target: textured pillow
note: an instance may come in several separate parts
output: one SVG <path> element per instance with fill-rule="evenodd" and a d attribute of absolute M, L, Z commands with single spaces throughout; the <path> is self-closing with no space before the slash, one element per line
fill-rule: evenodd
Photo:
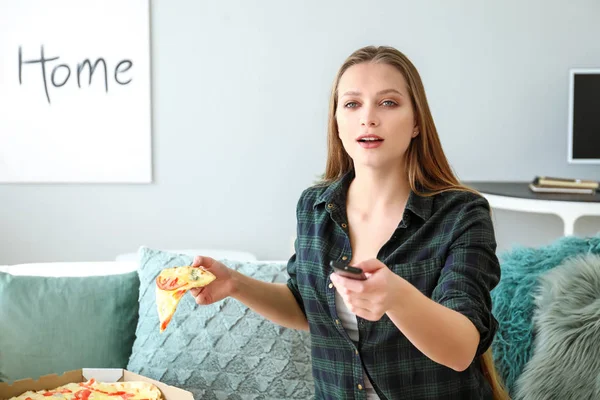
<path fill-rule="evenodd" d="M 600 254 L 600 236 L 581 238 L 572 236 L 560 238 L 550 245 L 534 248 L 516 247 L 499 255 L 502 271 L 501 279 L 496 288 L 492 291 L 493 313 L 499 324 L 496 336 L 492 345 L 496 364 L 499 372 L 509 392 L 513 393 L 515 381 L 520 375 L 524 367 L 531 357 L 532 351 L 533 324 L 532 320 L 534 309 L 533 295 L 539 283 L 539 278 L 541 274 L 554 268 L 571 256 L 588 253 Z"/>
<path fill-rule="evenodd" d="M 133 351 L 127 368 L 131 371 L 191 391 L 197 399 L 306 399 L 314 397 L 310 357 L 309 333 L 280 327 L 263 318 L 235 300 L 229 298 L 208 306 L 198 306 L 190 294 L 183 296 L 166 331 L 159 333 L 159 323 L 155 300 L 155 277 L 163 268 L 191 264 L 191 256 L 174 254 L 142 247 L 139 252 L 140 262 L 140 314 Z M 246 275 L 265 281 L 284 283 L 288 278 L 285 263 L 238 262 L 224 260 L 226 265 Z"/>
<path fill-rule="evenodd" d="M 16 276 L 0 271 L 0 379 L 10 382 L 27 377 L 37 378 L 42 375 L 82 368 L 124 368 L 127 364 L 133 343 L 138 314 L 139 279 L 136 271 L 125 274 L 88 277 L 58 277 Z"/>
<path fill-rule="evenodd" d="M 536 334 L 533 347 L 533 356 L 516 382 L 515 399 L 526 400 L 548 399 L 552 398 L 564 400 L 573 399 L 600 399 L 600 255 L 589 254 L 585 256 L 573 257 L 560 266 L 542 275 L 535 298 L 534 327 Z"/>

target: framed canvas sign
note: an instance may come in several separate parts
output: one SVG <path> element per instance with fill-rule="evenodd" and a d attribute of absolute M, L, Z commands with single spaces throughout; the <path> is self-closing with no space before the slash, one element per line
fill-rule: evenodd
<path fill-rule="evenodd" d="M 149 0 L 3 0 L 0 4 L 0 182 L 33 183 L 148 183 L 152 181 L 151 138 L 151 94 Z"/>

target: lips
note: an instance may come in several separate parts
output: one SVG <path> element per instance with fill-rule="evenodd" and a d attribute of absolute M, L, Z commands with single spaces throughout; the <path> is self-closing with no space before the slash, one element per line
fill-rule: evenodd
<path fill-rule="evenodd" d="M 376 135 L 372 134 L 368 134 L 366 135 L 362 135 L 357 138 L 358 145 L 365 149 L 372 149 L 377 148 L 382 145 L 384 139 Z"/>
<path fill-rule="evenodd" d="M 357 141 L 363 143 L 380 142 L 384 140 L 384 139 L 376 135 L 372 134 L 365 134 L 367 135 L 362 135 L 357 138 Z"/>

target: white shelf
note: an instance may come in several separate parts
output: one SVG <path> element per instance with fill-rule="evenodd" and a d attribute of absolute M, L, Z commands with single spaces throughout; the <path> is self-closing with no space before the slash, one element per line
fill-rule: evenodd
<path fill-rule="evenodd" d="M 493 208 L 515 211 L 535 213 L 552 214 L 556 215 L 562 219 L 564 226 L 564 236 L 574 235 L 574 225 L 579 218 L 585 216 L 600 216 L 600 202 L 567 201 L 523 198 L 494 194 L 490 194 L 480 190 L 481 194 L 485 197 Z"/>

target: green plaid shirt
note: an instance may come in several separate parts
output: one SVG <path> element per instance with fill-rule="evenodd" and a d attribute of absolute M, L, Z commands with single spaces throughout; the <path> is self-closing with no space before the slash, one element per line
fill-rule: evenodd
<path fill-rule="evenodd" d="M 458 372 L 433 361 L 422 353 L 401 333 L 386 314 L 376 323 L 358 317 L 359 342 L 355 343 L 350 339 L 339 320 L 335 304 L 335 287 L 330 287 L 331 260 L 352 259 L 345 206 L 347 190 L 354 175 L 350 172 L 332 185 L 311 187 L 303 192 L 298 202 L 296 252 L 288 262 L 288 285 L 308 319 L 312 346 L 311 352 L 316 399 L 366 399 L 363 367 L 381 399 L 492 399 L 491 389 L 482 372 L 478 356 L 466 371 Z M 410 195 L 401 222 L 391 238 L 379 251 L 377 258 L 433 300 L 466 316 L 481 333 L 477 356 L 483 354 L 491 344 L 497 328 L 497 322 L 493 316 L 490 292 L 500 280 L 500 266 L 495 254 L 496 244 L 488 203 L 483 197 L 465 191 L 451 191 L 428 197 Z"/>

